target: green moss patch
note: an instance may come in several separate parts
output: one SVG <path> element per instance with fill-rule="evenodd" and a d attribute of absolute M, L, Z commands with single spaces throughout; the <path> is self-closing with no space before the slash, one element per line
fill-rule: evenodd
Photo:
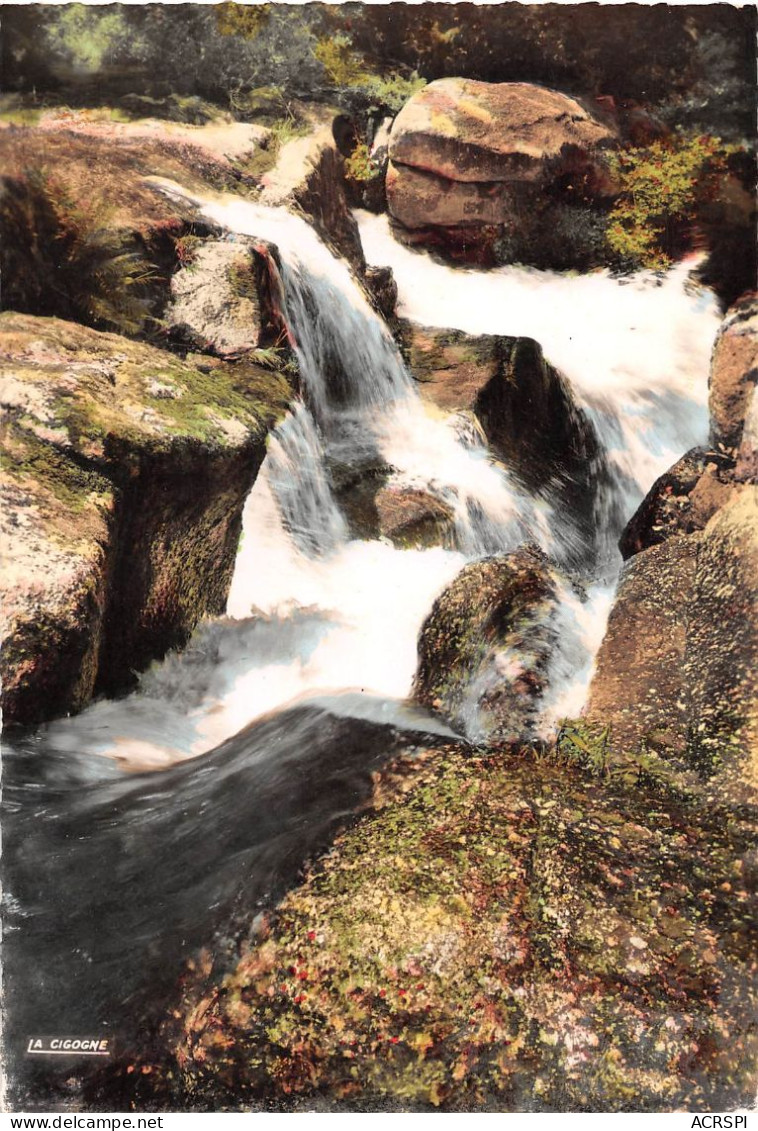
<path fill-rule="evenodd" d="M 428 1108 L 451 1110 L 723 1110 L 747 1103 L 755 1092 L 755 954 L 747 853 L 755 829 L 739 815 L 714 811 L 668 791 L 606 783 L 556 757 L 522 753 L 474 757 L 453 748 L 396 763 L 376 794 L 375 809 L 338 838 L 332 850 L 281 903 L 264 937 L 218 985 L 207 968 L 189 971 L 181 1004 L 163 1033 L 171 1051 L 170 1064 L 142 1066 L 161 1075 L 174 1103 L 187 1107 L 233 1108 L 260 1101 L 294 1107 L 317 1095 L 337 1106 Z"/>
<path fill-rule="evenodd" d="M 190 364 L 162 350 L 59 320 L 7 313 L 0 316 L 0 347 L 6 358 L 5 371 L 20 386 L 34 392 L 33 408 L 21 398 L 14 412 L 19 427 L 99 462 L 121 457 L 126 446 L 159 451 L 173 447 L 178 439 L 233 448 L 254 439 L 260 441 L 285 412 L 292 392 L 283 374 L 247 361 Z"/>

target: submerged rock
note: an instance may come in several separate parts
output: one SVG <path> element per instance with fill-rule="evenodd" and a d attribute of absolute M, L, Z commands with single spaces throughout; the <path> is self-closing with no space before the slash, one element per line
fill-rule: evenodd
<path fill-rule="evenodd" d="M 454 513 L 452 508 L 427 491 L 390 482 L 377 492 L 375 498 L 379 536 L 385 537 L 401 548 L 420 548 L 437 545 L 455 546 Z"/>
<path fill-rule="evenodd" d="M 283 377 L 247 363 L 234 366 L 207 358 L 202 369 L 163 351 L 60 320 L 8 313 L 0 315 L 0 351 L 3 363 L 3 511 L 6 589 L 2 663 L 4 722 L 32 723 L 81 708 L 96 690 L 115 694 L 153 659 L 184 643 L 202 615 L 223 613 L 238 543 L 243 503 L 265 453 L 265 433 L 284 412 L 291 394 Z"/>
<path fill-rule="evenodd" d="M 529 733 L 544 686 L 544 676 L 555 636 L 550 623 L 557 601 L 556 579 L 544 556 L 536 549 L 524 548 L 509 554 L 468 564 L 436 601 L 421 630 L 418 647 L 419 661 L 411 694 L 416 702 L 437 712 L 458 731 L 477 741 L 517 741 Z"/>
<path fill-rule="evenodd" d="M 561 206 L 596 201 L 614 192 L 597 151 L 616 142 L 616 133 L 567 95 L 527 83 L 487 83 L 461 78 L 435 80 L 408 101 L 396 118 L 389 138 L 389 164 L 386 182 L 388 207 L 401 235 L 408 231 L 412 242 L 429 242 L 445 248 L 455 256 L 476 261 L 543 261 L 540 239 L 551 232 Z"/>

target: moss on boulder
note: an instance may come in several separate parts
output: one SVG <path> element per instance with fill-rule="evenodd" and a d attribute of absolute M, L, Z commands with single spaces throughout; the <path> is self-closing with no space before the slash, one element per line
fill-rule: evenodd
<path fill-rule="evenodd" d="M 554 754 L 471 755 L 451 746 L 441 752 L 424 751 L 396 762 L 378 783 L 373 812 L 363 816 L 282 902 L 258 939 L 222 979 L 208 963 L 193 964 L 153 1054 L 119 1068 L 121 1096 L 191 1110 L 232 1110 L 260 1104 L 309 1110 L 315 1101 L 333 1110 L 562 1111 L 727 1110 L 750 1103 L 755 1089 L 755 941 L 750 922 L 752 825 L 737 815 L 663 789 L 626 788 L 569 766 Z"/>
<path fill-rule="evenodd" d="M 487 558 L 467 565 L 438 597 L 421 629 L 418 647 L 419 660 L 412 691 L 415 701 L 433 710 L 470 739 L 515 741 L 526 736 L 544 683 L 544 674 L 555 635 L 550 622 L 557 601 L 556 577 L 540 551 L 526 547 L 504 556 Z"/>
<path fill-rule="evenodd" d="M 3 483 L 7 593 L 2 661 L 4 721 L 30 723 L 81 707 L 95 690 L 118 691 L 155 657 L 184 642 L 202 615 L 223 611 L 237 547 L 243 502 L 264 455 L 267 430 L 285 413 L 291 391 L 283 377 L 247 362 L 235 365 L 207 359 L 196 366 L 158 349 L 59 320 L 7 313 L 0 316 L 0 354 L 3 366 Z"/>

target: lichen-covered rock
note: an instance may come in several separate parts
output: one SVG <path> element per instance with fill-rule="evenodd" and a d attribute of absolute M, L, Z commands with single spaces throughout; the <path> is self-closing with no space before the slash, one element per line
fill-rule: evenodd
<path fill-rule="evenodd" d="M 254 251 L 247 241 L 233 242 L 209 239 L 192 250 L 189 260 L 171 278 L 172 301 L 164 317 L 173 334 L 194 347 L 212 351 L 220 356 L 233 357 L 253 350 L 261 344 L 264 318 L 262 314 Z"/>
<path fill-rule="evenodd" d="M 756 386 L 751 395 L 748 409 L 745 417 L 741 441 L 734 470 L 734 477 L 736 481 L 758 483 L 758 386 Z"/>
<path fill-rule="evenodd" d="M 565 205 L 581 203 L 583 207 L 614 192 L 598 150 L 616 143 L 616 133 L 567 95 L 527 83 L 488 83 L 459 78 L 444 78 L 431 83 L 409 100 L 395 119 L 390 136 L 386 191 L 389 210 L 402 238 L 407 232 L 411 243 L 426 242 L 449 251 L 454 257 L 481 262 L 515 259 L 542 263 L 546 252 L 538 246 L 555 225 Z"/>
<path fill-rule="evenodd" d="M 711 788 L 716 797 L 737 803 L 758 801 L 758 487 L 746 486 L 715 514 L 704 531 L 697 549 L 697 567 L 688 608 L 687 641 L 683 679 L 685 692 L 689 697 L 690 727 L 688 757 L 701 772 L 712 777 Z"/>
<path fill-rule="evenodd" d="M 555 643 L 551 617 L 556 605 L 556 578 L 541 552 L 527 547 L 507 555 L 489 558 L 467 565 L 437 599 L 422 628 L 418 644 L 419 661 L 411 694 L 416 702 L 437 712 L 462 734 L 479 741 L 516 741 L 528 734 L 535 715 L 551 648 Z"/>
<path fill-rule="evenodd" d="M 614 747 L 634 749 L 644 740 L 656 742 L 683 756 L 686 750 L 689 727 L 688 705 L 683 686 L 682 671 L 686 649 L 688 619 L 691 612 L 687 598 L 693 588 L 697 562 L 697 538 L 678 535 L 633 557 L 624 569 L 597 660 L 596 673 L 591 685 L 587 712 L 588 718 L 611 725 Z"/>
<path fill-rule="evenodd" d="M 268 1103 L 277 1110 L 327 1105 L 328 1110 L 498 1112 L 731 1110 L 752 1103 L 756 1085 L 754 927 L 748 914 L 754 827 L 706 803 L 687 803 L 645 783 L 589 774 L 548 755 L 538 760 L 525 751 L 495 756 L 452 747 L 438 753 L 425 749 L 392 764 L 377 785 L 373 812 L 364 813 L 281 903 L 232 971 L 197 961 L 187 970 L 155 1051 L 124 1059 L 112 1078 L 113 1092 L 134 1107 L 216 1110 Z"/>
<path fill-rule="evenodd" d="M 178 249 L 186 239 L 208 234 L 209 228 L 188 198 L 157 192 L 148 175 L 168 177 L 202 193 L 232 182 L 230 164 L 171 136 L 171 123 L 147 136 L 103 132 L 101 137 L 91 123 L 80 122 L 82 132 L 64 132 L 59 128 L 0 130 L 0 263 L 3 275 L 2 308 L 72 320 L 133 336 L 156 328 L 170 299 L 170 278 L 179 261 Z"/>
<path fill-rule="evenodd" d="M 694 448 L 657 479 L 622 533 L 619 545 L 624 560 L 677 534 L 689 534 L 703 529 L 716 511 L 727 502 L 733 492 L 732 463 L 715 453 L 708 453 L 702 448 Z"/>
<path fill-rule="evenodd" d="M 758 487 L 734 488 L 726 504 L 719 508 L 701 532 L 677 535 L 633 557 L 624 570 L 598 658 L 587 709 L 588 718 L 611 728 L 612 746 L 618 751 L 646 744 L 669 755 L 684 769 L 694 769 L 703 777 L 714 796 L 740 803 L 758 801 Z"/>
<path fill-rule="evenodd" d="M 237 547 L 243 502 L 264 455 L 266 430 L 285 412 L 290 390 L 282 377 L 244 362 L 235 366 L 208 358 L 200 367 L 157 349 L 59 320 L 7 313 L 0 316 L 0 358 L 2 362 L 4 575 L 6 583 L 2 655 L 3 703 L 5 723 L 32 723 L 81 707 L 94 691 L 117 692 L 154 658 L 185 641 L 202 615 L 223 612 Z"/>
<path fill-rule="evenodd" d="M 709 404 L 711 420 L 711 441 L 728 449 L 739 449 L 746 416 L 754 389 L 758 380 L 758 300 L 753 296 L 732 307 L 723 322 L 714 348 L 711 367 Z"/>
<path fill-rule="evenodd" d="M 563 157 L 567 148 L 588 152 L 615 141 L 613 132 L 597 120 L 575 100 L 559 92 L 527 83 L 487 83 L 465 78 L 445 78 L 430 83 L 408 101 L 394 120 L 389 139 L 389 154 L 392 162 L 426 170 L 453 181 L 469 183 L 540 180 L 546 162 Z"/>

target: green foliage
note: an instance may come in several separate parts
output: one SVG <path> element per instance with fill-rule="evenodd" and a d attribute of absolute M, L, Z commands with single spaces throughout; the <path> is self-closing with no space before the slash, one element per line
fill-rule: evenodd
<path fill-rule="evenodd" d="M 609 727 L 601 728 L 591 726 L 582 720 L 563 720 L 556 739 L 556 750 L 569 764 L 576 763 L 596 774 L 605 776 L 608 772 Z"/>
<path fill-rule="evenodd" d="M 370 76 L 363 63 L 353 50 L 351 39 L 346 34 L 338 34 L 331 36 L 323 36 L 318 39 L 313 50 L 314 56 L 323 65 L 327 78 L 334 86 L 347 87 L 363 85 L 369 80 Z"/>
<path fill-rule="evenodd" d="M 382 76 L 372 76 L 366 85 L 371 104 L 369 108 L 383 111 L 394 114 L 398 113 L 409 99 L 426 85 L 426 80 L 418 75 L 414 70 L 408 78 L 394 71 Z"/>
<path fill-rule="evenodd" d="M 708 136 L 686 137 L 678 135 L 668 139 L 655 141 L 648 146 L 621 150 L 609 158 L 611 172 L 619 184 L 620 197 L 608 217 L 607 240 L 611 252 L 624 267 L 662 269 L 669 265 L 674 255 L 686 244 L 689 231 L 696 222 L 701 205 L 717 191 L 719 178 L 726 170 L 726 160 L 735 148 L 724 146 L 718 138 Z"/>
<path fill-rule="evenodd" d="M 174 240 L 174 244 L 177 261 L 182 268 L 191 269 L 196 265 L 197 252 L 204 241 L 201 237 L 190 233 L 178 237 Z"/>
<path fill-rule="evenodd" d="M 246 39 L 255 39 L 269 20 L 270 5 L 266 4 L 242 5 L 230 2 L 225 2 L 218 5 L 214 8 L 216 20 L 216 28 L 219 34 L 226 36 L 239 36 Z"/>
<path fill-rule="evenodd" d="M 95 73 L 107 63 L 119 45 L 126 43 L 129 37 L 129 28 L 123 12 L 116 5 L 99 9 L 79 3 L 62 6 L 45 30 L 48 50 L 67 62 L 73 70 L 82 73 Z"/>
<path fill-rule="evenodd" d="M 372 162 L 367 144 L 360 143 L 345 161 L 345 171 L 348 178 L 361 183 L 369 182 L 379 176 L 379 170 Z"/>
<path fill-rule="evenodd" d="M 313 49 L 314 55 L 322 65 L 330 84 L 361 102 L 368 112 L 382 111 L 396 114 L 410 97 L 427 84 L 415 71 L 408 78 L 395 70 L 385 74 L 373 73 L 362 58 L 354 50 L 350 36 L 340 33 L 332 36 L 320 36 Z"/>
<path fill-rule="evenodd" d="M 150 285 L 156 277 L 156 269 L 111 226 L 112 208 L 102 194 L 74 197 L 54 176 L 36 169 L 19 178 L 6 178 L 0 200 L 0 263 L 3 279 L 3 307 L 38 314 L 53 315 L 132 335 L 142 332 L 150 321 Z"/>
<path fill-rule="evenodd" d="M 247 89 L 241 82 L 234 85 L 229 91 L 228 95 L 230 108 L 237 118 L 244 120 L 265 121 L 272 119 L 276 122 L 286 111 L 286 100 L 283 86 L 272 85 L 251 89 Z"/>
<path fill-rule="evenodd" d="M 267 135 L 252 153 L 239 163 L 240 170 L 247 176 L 260 179 L 275 166 L 281 148 L 289 142 L 307 134 L 309 128 L 307 123 L 301 122 L 288 108 L 285 114 L 273 122 Z"/>
<path fill-rule="evenodd" d="M 562 720 L 556 739 L 554 751 L 543 751 L 543 757 L 554 758 L 561 764 L 578 767 L 594 776 L 600 777 L 625 789 L 635 789 L 640 787 L 677 792 L 681 785 L 674 769 L 654 748 L 654 743 L 649 739 L 641 742 L 638 750 L 621 752 L 612 749 L 611 727 L 588 723 L 585 719 Z"/>

